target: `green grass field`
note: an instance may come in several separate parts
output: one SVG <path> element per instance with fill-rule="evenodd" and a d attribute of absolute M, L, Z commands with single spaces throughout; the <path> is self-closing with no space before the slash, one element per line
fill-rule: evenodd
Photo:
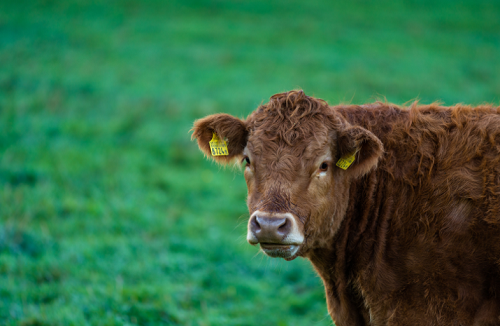
<path fill-rule="evenodd" d="M 500 1 L 330 1 L 132 0 L 95 2 L 78 0 L 0 1 L 0 325 L 332 325 L 326 307 L 322 283 L 305 259 L 288 262 L 270 259 L 246 243 L 246 185 L 239 169 L 224 169 L 206 160 L 189 137 L 193 120 L 215 112 L 227 112 L 243 118 L 274 93 L 300 88 L 333 104 L 341 102 L 362 103 L 384 98 L 400 104 L 417 98 L 424 102 L 441 101 L 449 105 L 458 102 L 474 104 L 500 102 Z"/>

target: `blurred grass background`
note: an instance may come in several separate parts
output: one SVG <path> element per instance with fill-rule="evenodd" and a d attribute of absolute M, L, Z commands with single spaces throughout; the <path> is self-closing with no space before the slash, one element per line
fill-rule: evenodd
<path fill-rule="evenodd" d="M 245 242 L 247 212 L 245 204 L 246 188 L 240 171 L 222 168 L 205 160 L 188 134 L 193 120 L 215 112 L 227 112 L 243 118 L 274 93 L 297 88 L 335 104 L 341 102 L 362 103 L 382 98 L 399 104 L 418 97 L 424 103 L 440 100 L 449 105 L 459 102 L 478 104 L 486 102 L 500 103 L 500 1 L 469 0 L 411 1 L 334 1 L 126 0 L 120 1 L 44 0 L 0 1 L 0 325 L 332 325 L 327 313 L 322 284 L 306 260 L 287 262 L 266 258 Z"/>

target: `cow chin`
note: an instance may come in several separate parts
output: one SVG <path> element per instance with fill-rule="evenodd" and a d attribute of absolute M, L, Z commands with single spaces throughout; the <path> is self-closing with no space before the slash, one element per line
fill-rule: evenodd
<path fill-rule="evenodd" d="M 300 247 L 300 245 L 293 245 L 271 244 L 261 243 L 260 246 L 262 251 L 267 255 L 274 258 L 283 258 L 288 261 L 295 259 L 298 255 Z"/>

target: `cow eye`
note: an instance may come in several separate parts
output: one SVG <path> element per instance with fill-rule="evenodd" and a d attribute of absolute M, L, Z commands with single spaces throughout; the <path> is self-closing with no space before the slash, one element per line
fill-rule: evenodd
<path fill-rule="evenodd" d="M 328 163 L 326 162 L 324 162 L 320 165 L 319 170 L 323 172 L 328 170 Z"/>
<path fill-rule="evenodd" d="M 246 166 L 249 166 L 250 164 L 250 159 L 248 157 L 244 157 L 243 161 L 246 162 Z"/>

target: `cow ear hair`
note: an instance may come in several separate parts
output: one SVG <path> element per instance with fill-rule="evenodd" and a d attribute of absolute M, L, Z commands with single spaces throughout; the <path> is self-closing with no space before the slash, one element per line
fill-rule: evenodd
<path fill-rule="evenodd" d="M 351 176 L 355 178 L 363 176 L 376 166 L 384 151 L 382 141 L 371 132 L 359 126 L 349 126 L 340 133 L 337 140 L 338 146 L 339 158 L 347 157 L 355 153 L 355 159 L 351 166 L 346 169 L 346 172 L 349 172 Z"/>
<path fill-rule="evenodd" d="M 215 114 L 195 121 L 192 130 L 192 139 L 196 139 L 200 149 L 207 157 L 211 157 L 217 162 L 223 164 L 228 164 L 236 158 L 242 155 L 248 139 L 248 132 L 245 121 L 227 114 Z M 209 143 L 213 136 L 213 133 L 216 133 L 218 138 L 226 140 L 228 149 L 228 155 L 222 156 L 213 156 L 210 147 Z"/>

